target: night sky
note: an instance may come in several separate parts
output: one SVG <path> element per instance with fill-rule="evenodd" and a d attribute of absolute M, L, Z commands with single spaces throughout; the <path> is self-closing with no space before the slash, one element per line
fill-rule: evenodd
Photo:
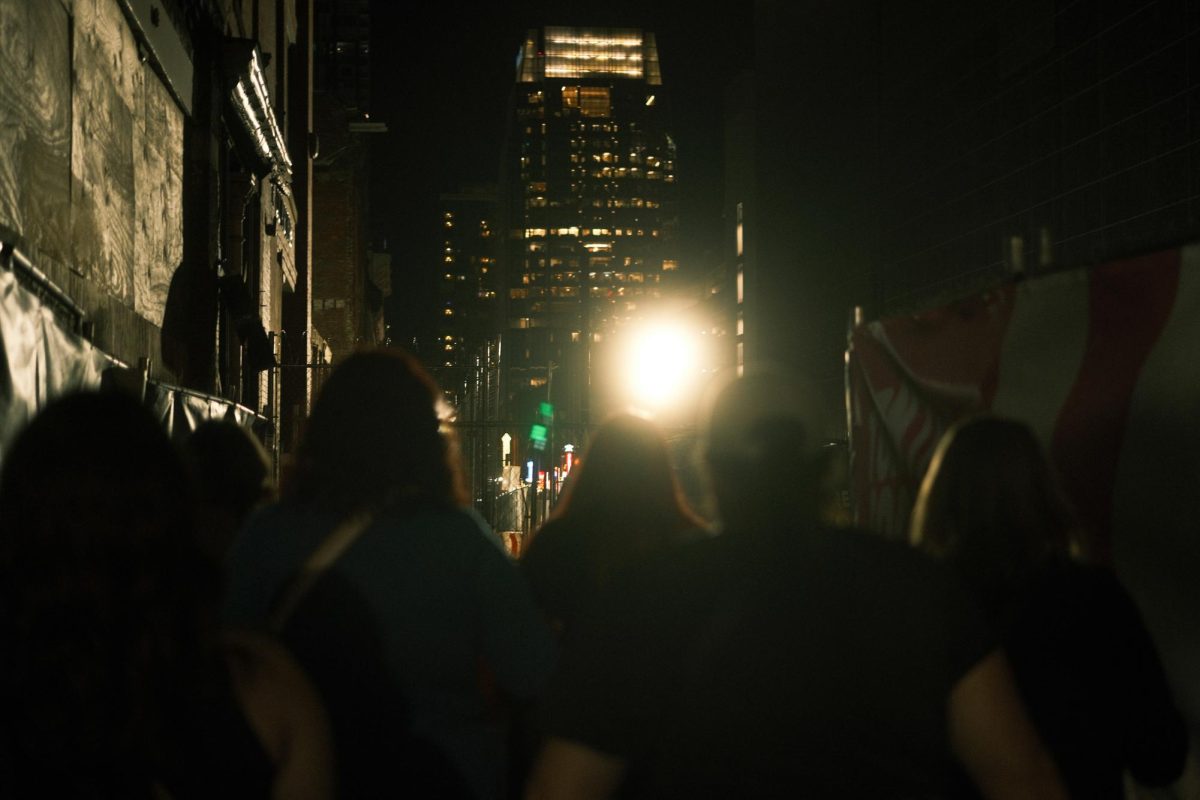
<path fill-rule="evenodd" d="M 672 0 L 665 2 L 511 2 L 426 4 L 416 16 L 411 5 L 395 0 L 375 0 L 372 9 L 374 119 L 387 122 L 389 133 L 372 138 L 372 240 L 377 248 L 385 239 L 393 257 L 394 293 L 388 310 L 394 341 L 403 345 L 431 306 L 436 279 L 435 259 L 440 250 L 437 196 L 472 184 L 496 183 L 518 49 L 528 28 L 552 25 L 639 27 L 656 34 L 674 136 L 678 146 L 678 178 L 681 196 L 681 251 L 686 263 L 714 262 L 719 245 L 722 181 L 722 97 L 727 80 L 749 61 L 752 4 L 729 5 L 723 14 L 716 5 Z"/>

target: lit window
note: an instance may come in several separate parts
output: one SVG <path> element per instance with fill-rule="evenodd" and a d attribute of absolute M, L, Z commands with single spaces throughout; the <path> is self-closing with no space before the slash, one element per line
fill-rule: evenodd
<path fill-rule="evenodd" d="M 664 259 L 662 263 L 662 269 L 665 271 L 673 271 L 677 269 L 678 265 L 676 259 Z"/>
<path fill-rule="evenodd" d="M 742 269 L 738 269 L 736 276 L 736 293 L 737 303 L 741 304 L 744 300 L 744 274 Z"/>
<path fill-rule="evenodd" d="M 611 115 L 611 99 L 609 87 L 580 87 L 579 92 L 580 111 L 583 116 L 596 117 L 606 117 Z"/>
<path fill-rule="evenodd" d="M 736 206 L 736 253 L 739 257 L 743 255 L 744 240 L 743 237 L 743 205 L 740 201 Z"/>

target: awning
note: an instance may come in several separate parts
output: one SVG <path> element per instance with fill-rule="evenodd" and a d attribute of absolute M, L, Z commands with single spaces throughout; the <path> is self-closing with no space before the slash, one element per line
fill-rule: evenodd
<path fill-rule="evenodd" d="M 261 177 L 273 171 L 290 180 L 292 165 L 284 138 L 273 110 L 262 67 L 262 58 L 256 42 L 252 39 L 230 38 L 223 42 L 223 70 L 227 101 L 234 114 L 227 116 L 230 131 L 241 152 L 249 158 L 252 170 Z"/>

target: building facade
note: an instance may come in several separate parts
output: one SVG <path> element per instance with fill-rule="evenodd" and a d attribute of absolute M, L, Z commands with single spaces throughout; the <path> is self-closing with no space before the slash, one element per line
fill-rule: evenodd
<path fill-rule="evenodd" d="M 791 364 L 808 378 L 832 431 L 844 427 L 843 355 L 853 307 L 862 306 L 867 319 L 936 305 L 1014 277 L 1099 263 L 1200 238 L 1200 148 L 1194 44 L 1200 22 L 1194 3 L 1145 0 L 1111 3 L 1040 0 L 1007 4 L 934 2 L 917 14 L 895 3 L 857 0 L 811 7 L 780 0 L 755 0 L 754 71 L 730 85 L 728 95 L 726 258 L 743 269 L 745 360 L 776 360 Z"/>
<path fill-rule="evenodd" d="M 555 453 L 562 444 L 584 440 L 598 410 L 593 408 L 593 349 L 625 324 L 650 312 L 678 274 L 676 166 L 676 146 L 669 132 L 666 100 L 654 33 L 638 29 L 547 27 L 529 31 L 518 53 L 510 133 L 505 148 L 501 190 L 503 282 L 500 301 L 504 341 L 501 353 L 506 415 L 517 423 L 534 420 L 543 401 L 551 403 L 555 415 L 546 452 Z"/>
<path fill-rule="evenodd" d="M 633 29 L 587 29 L 550 27 L 530 32 L 522 48 L 518 65 L 514 125 L 507 158 L 510 239 L 519 242 L 520 251 L 507 265 L 507 321 L 509 327 L 553 326 L 595 332 L 636 313 L 640 299 L 657 296 L 664 275 L 678 268 L 676 253 L 675 145 L 663 122 L 664 95 L 654 35 Z"/>
<path fill-rule="evenodd" d="M 0 152 L 0 222 L 9 298 L 33 298 L 4 307 L 4 328 L 22 334 L 3 336 L 7 364 L 31 369 L 32 383 L 13 393 L 1 415 L 8 433 L 55 395 L 109 379 L 132 384 L 172 427 L 185 428 L 206 415 L 229 414 L 255 418 L 268 445 L 279 455 L 282 407 L 307 410 L 309 395 L 303 381 L 288 396 L 280 380 L 283 334 L 308 342 L 307 316 L 301 312 L 307 301 L 310 67 L 311 6 L 309 0 L 173 2 L 151 4 L 124 0 L 37 3 L 1 0 L 6 39 L 0 72 L 0 120 L 14 138 Z"/>

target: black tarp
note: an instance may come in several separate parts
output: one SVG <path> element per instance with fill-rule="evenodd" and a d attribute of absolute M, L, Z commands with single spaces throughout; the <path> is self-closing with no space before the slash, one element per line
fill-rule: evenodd
<path fill-rule="evenodd" d="M 37 293 L 22 285 L 22 281 L 12 269 L 0 265 L 0 465 L 7 445 L 24 424 L 52 399 L 75 390 L 100 388 L 107 372 L 130 371 L 129 367 L 72 330 Z M 262 431 L 269 421 L 250 410 L 226 399 L 163 383 L 148 381 L 143 395 L 147 406 L 174 439 L 180 439 L 206 419 L 232 419 L 246 428 Z"/>

